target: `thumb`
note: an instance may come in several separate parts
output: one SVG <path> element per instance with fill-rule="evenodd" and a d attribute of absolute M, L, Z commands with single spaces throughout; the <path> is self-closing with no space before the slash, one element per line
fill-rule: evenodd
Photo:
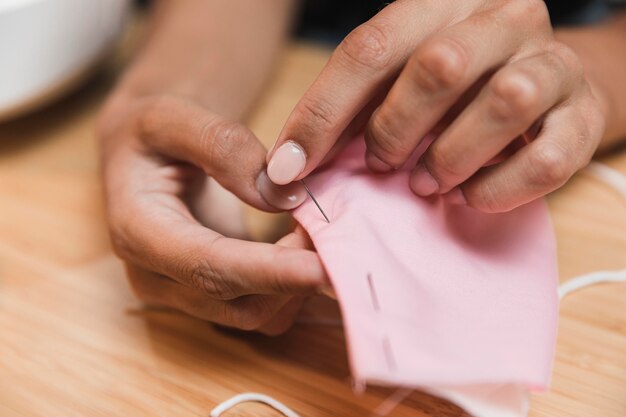
<path fill-rule="evenodd" d="M 287 210 L 299 206 L 306 198 L 306 193 L 303 187 L 297 183 L 279 187 L 268 180 L 265 167 L 266 150 L 252 131 L 240 123 L 226 119 L 207 110 L 201 106 L 176 98 L 168 97 L 150 100 L 141 107 L 136 128 L 143 143 L 149 152 L 155 152 L 162 156 L 189 163 L 200 168 L 208 175 L 245 202 L 261 210 L 268 211 Z"/>

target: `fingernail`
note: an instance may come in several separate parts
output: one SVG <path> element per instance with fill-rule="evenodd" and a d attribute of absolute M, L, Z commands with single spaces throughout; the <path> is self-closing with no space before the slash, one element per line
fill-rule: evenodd
<path fill-rule="evenodd" d="M 461 188 L 460 187 L 456 187 L 452 189 L 452 190 L 445 194 L 444 198 L 448 203 L 456 205 L 467 205 L 467 201 L 463 192 Z"/>
<path fill-rule="evenodd" d="M 410 186 L 413 191 L 418 195 L 423 196 L 428 196 L 435 193 L 439 190 L 439 185 L 424 165 L 420 162 L 415 168 L 411 175 L 410 182 Z"/>
<path fill-rule="evenodd" d="M 376 172 L 383 173 L 390 172 L 393 168 L 379 158 L 373 153 L 367 150 L 365 157 L 366 165 L 372 170 Z"/>
<path fill-rule="evenodd" d="M 283 185 L 287 184 L 295 180 L 300 173 L 304 170 L 306 162 L 306 157 L 304 151 L 299 145 L 292 141 L 288 141 L 281 145 L 274 153 L 267 167 L 267 173 L 272 182 L 276 184 Z"/>
<path fill-rule="evenodd" d="M 256 183 L 257 189 L 265 201 L 273 207 L 283 210 L 291 210 L 301 205 L 307 199 L 307 194 L 303 186 L 298 182 L 293 183 L 286 185 L 277 185 L 271 181 L 264 169 L 257 178 Z"/>

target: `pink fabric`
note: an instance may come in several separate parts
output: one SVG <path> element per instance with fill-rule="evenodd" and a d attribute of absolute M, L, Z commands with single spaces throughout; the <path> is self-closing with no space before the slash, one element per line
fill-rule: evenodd
<path fill-rule="evenodd" d="M 328 225 L 310 199 L 296 210 L 293 215 L 308 231 L 330 276 L 342 309 L 353 375 L 357 381 L 411 387 L 431 388 L 438 393 L 442 387 L 521 386 L 543 391 L 549 383 L 556 333 L 558 306 L 557 289 L 558 279 L 553 232 L 545 202 L 537 201 L 505 214 L 485 214 L 467 207 L 447 205 L 439 198 L 423 199 L 412 194 L 408 187 L 409 168 L 387 175 L 375 175 L 366 169 L 364 161 L 364 141 L 358 137 L 333 162 L 308 178 L 307 183 L 331 220 Z"/>

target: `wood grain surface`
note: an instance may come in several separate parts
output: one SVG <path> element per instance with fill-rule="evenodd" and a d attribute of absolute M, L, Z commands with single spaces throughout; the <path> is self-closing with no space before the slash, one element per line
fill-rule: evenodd
<path fill-rule="evenodd" d="M 112 85 L 113 76 L 124 59 L 124 55 L 82 90 L 40 113 L 0 126 L 0 417 L 203 416 L 218 403 L 239 392 L 256 391 L 272 395 L 307 417 L 366 416 L 393 391 L 374 388 L 359 396 L 352 393 L 343 334 L 340 328 L 298 324 L 287 334 L 276 338 L 225 330 L 171 311 L 145 308 L 132 296 L 120 263 L 112 254 L 104 224 L 93 124 L 99 106 Z M 533 397 L 531 417 L 626 417 L 626 284 L 601 285 L 571 295 L 562 303 L 558 343 L 551 392 Z M 548 197 L 558 240 L 558 255 L 562 281 L 586 272 L 626 267 L 626 203 L 618 194 L 582 172 L 561 190 Z M 329 50 L 306 44 L 289 45 L 275 77 L 247 122 L 267 144 L 274 140 L 291 108 L 328 58 Z M 391 416 L 462 416 L 462 411 L 447 402 L 416 392 L 393 412 Z M 229 412 L 228 416 L 277 416 L 276 412 L 260 405 L 248 404 Z M 319 298 L 306 307 L 310 313 L 338 316 L 335 304 Z M 251 211 L 250 224 L 262 234 L 275 219 Z M 626 174 L 626 150 L 606 157 L 603 161 Z"/>

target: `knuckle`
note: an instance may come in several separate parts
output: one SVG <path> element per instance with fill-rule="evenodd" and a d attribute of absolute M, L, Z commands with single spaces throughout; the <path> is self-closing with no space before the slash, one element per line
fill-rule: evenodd
<path fill-rule="evenodd" d="M 556 69 L 559 73 L 564 73 L 568 72 L 574 75 L 576 80 L 582 80 L 584 77 L 584 71 L 583 66 L 576 52 L 568 46 L 560 42 L 553 42 L 549 48 L 548 47 L 547 59 L 551 61 L 551 66 Z"/>
<path fill-rule="evenodd" d="M 368 126 L 369 134 L 367 137 L 368 141 L 367 146 L 380 151 L 375 153 L 385 162 L 393 166 L 397 166 L 403 162 L 403 156 L 408 152 L 405 143 L 397 132 L 401 131 L 396 126 L 397 122 L 391 113 L 385 110 L 376 112 L 370 121 Z"/>
<path fill-rule="evenodd" d="M 562 67 L 569 67 L 573 65 L 580 65 L 580 61 L 576 52 L 570 47 L 562 42 L 554 41 L 550 45 L 547 49 L 551 52 L 562 61 Z"/>
<path fill-rule="evenodd" d="M 212 262 L 206 259 L 202 259 L 193 263 L 189 266 L 183 267 L 183 274 L 188 277 L 191 287 L 200 291 L 205 295 L 213 299 L 222 300 L 229 300 L 235 298 L 237 294 L 227 278 L 226 280 L 223 275 L 217 270 Z"/>
<path fill-rule="evenodd" d="M 598 108 L 593 107 L 586 111 L 579 110 L 577 120 L 579 121 L 573 126 L 574 130 L 571 136 L 575 138 L 574 149 L 578 157 L 576 167 L 580 169 L 588 165 L 594 155 L 594 152 L 603 135 L 604 127 L 604 121 L 602 113 Z"/>
<path fill-rule="evenodd" d="M 215 120 L 215 118 L 211 118 L 204 122 L 201 128 L 199 141 L 201 141 L 202 149 L 206 149 L 208 159 L 211 164 L 222 164 L 226 161 L 230 161 L 238 155 L 245 148 L 248 143 L 250 136 L 248 129 L 239 123 L 228 120 Z"/>
<path fill-rule="evenodd" d="M 606 120 L 599 103 L 595 97 L 591 97 L 591 104 L 589 110 L 585 112 L 586 116 L 582 119 L 586 121 L 586 130 L 588 134 L 588 139 L 592 140 L 596 146 L 594 148 L 599 144 L 603 137 L 606 129 Z"/>
<path fill-rule="evenodd" d="M 438 182 L 444 182 L 449 179 L 455 179 L 461 177 L 461 174 L 458 163 L 454 157 L 454 152 L 445 142 L 434 141 L 430 148 L 427 155 L 427 164 L 431 173 L 437 178 Z"/>
<path fill-rule="evenodd" d="M 304 135 L 319 135 L 319 132 L 327 132 L 332 130 L 336 124 L 336 117 L 337 111 L 333 105 L 325 99 L 318 99 L 314 100 L 305 96 L 300 102 L 296 109 L 296 118 L 303 121 L 299 129 L 302 130 Z"/>
<path fill-rule="evenodd" d="M 497 74 L 494 76 L 487 101 L 488 111 L 493 118 L 502 122 L 513 122 L 524 123 L 531 122 L 537 110 L 541 104 L 541 96 L 539 84 L 532 75 L 520 70 L 509 70 L 509 71 Z"/>
<path fill-rule="evenodd" d="M 468 205 L 483 212 L 490 213 L 500 213 L 512 209 L 504 203 L 500 197 L 501 193 L 494 186 L 491 182 L 485 182 L 477 187 L 467 187 L 465 190 L 465 195 L 468 201 Z"/>
<path fill-rule="evenodd" d="M 415 82 L 424 90 L 428 92 L 435 93 L 440 91 L 453 89 L 462 85 L 466 75 L 469 62 L 469 55 L 468 48 L 458 41 L 450 38 L 446 38 L 426 43 L 426 44 L 419 48 L 412 58 L 410 67 L 414 68 L 415 78 Z"/>
<path fill-rule="evenodd" d="M 531 186 L 536 189 L 546 190 L 558 188 L 566 182 L 573 173 L 570 168 L 569 159 L 566 151 L 560 145 L 547 141 L 542 142 L 537 142 L 535 148 L 529 155 L 528 169 L 529 175 L 528 179 Z"/>
<path fill-rule="evenodd" d="M 380 24 L 368 22 L 358 27 L 347 36 L 341 43 L 338 49 L 342 55 L 346 57 L 352 62 L 360 66 L 378 70 L 385 68 L 389 63 L 391 59 L 389 45 L 389 37 L 387 28 Z"/>

